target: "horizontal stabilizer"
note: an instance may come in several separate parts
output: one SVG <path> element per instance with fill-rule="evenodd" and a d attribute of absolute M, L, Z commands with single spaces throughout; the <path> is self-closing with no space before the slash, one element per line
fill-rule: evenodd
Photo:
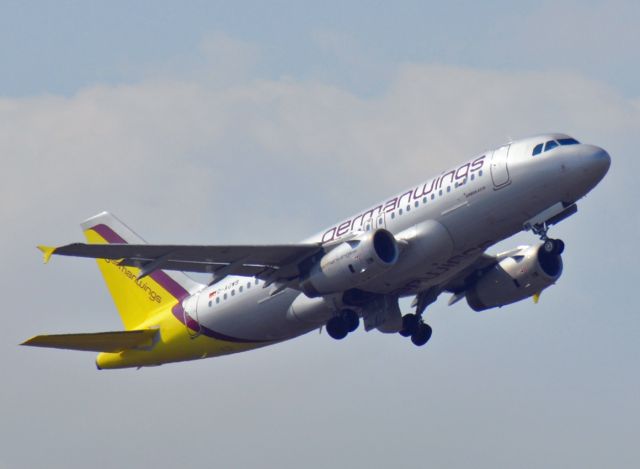
<path fill-rule="evenodd" d="M 112 332 L 88 333 L 71 334 L 41 335 L 29 339 L 21 344 L 30 346 L 88 351 L 101 352 L 119 352 L 124 350 L 152 346 L 153 339 L 158 332 L 155 328 L 145 330 L 120 331 Z"/>

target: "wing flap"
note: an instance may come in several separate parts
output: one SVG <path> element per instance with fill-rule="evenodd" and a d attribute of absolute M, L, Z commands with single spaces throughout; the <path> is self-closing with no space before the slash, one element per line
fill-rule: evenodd
<path fill-rule="evenodd" d="M 145 330 L 120 331 L 110 332 L 68 334 L 44 335 L 39 335 L 31 338 L 21 344 L 30 346 L 100 352 L 119 352 L 125 350 L 151 346 L 158 330 L 152 329 Z"/>

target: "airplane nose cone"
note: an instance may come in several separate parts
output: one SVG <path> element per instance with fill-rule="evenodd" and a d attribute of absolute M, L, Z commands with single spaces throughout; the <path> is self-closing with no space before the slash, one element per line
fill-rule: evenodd
<path fill-rule="evenodd" d="M 592 174 L 595 179 L 600 180 L 605 176 L 609 169 L 611 164 L 611 158 L 609 154 L 603 149 L 599 147 L 593 147 L 593 150 L 588 158 L 589 159 L 588 168 L 588 172 Z"/>
<path fill-rule="evenodd" d="M 611 156 L 603 149 L 594 145 L 584 144 L 568 147 L 567 157 L 562 163 L 562 170 L 568 178 L 566 187 L 567 191 L 566 197 L 570 198 L 574 200 L 578 200 L 592 190 L 604 177 L 610 168 L 611 162 Z"/>

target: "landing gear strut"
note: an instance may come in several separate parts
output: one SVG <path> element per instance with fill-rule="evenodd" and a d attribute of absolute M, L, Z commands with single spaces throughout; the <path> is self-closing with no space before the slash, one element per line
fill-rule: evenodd
<path fill-rule="evenodd" d="M 531 227 L 532 232 L 540 237 L 540 239 L 544 242 L 542 248 L 543 252 L 550 255 L 558 255 L 562 254 L 565 248 L 565 244 L 562 240 L 558 239 L 553 239 L 548 237 L 548 226 L 545 222 L 541 224 L 536 224 Z"/>
<path fill-rule="evenodd" d="M 346 337 L 350 333 L 355 331 L 359 325 L 359 317 L 355 311 L 348 309 L 343 309 L 340 313 L 329 320 L 326 325 L 327 334 L 334 339 L 340 340 Z"/>

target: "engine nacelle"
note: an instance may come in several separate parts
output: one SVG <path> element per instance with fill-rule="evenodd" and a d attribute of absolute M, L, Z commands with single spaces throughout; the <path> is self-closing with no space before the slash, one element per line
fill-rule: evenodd
<path fill-rule="evenodd" d="M 545 252 L 540 245 L 522 248 L 519 252 L 502 260 L 492 269 L 480 277 L 471 288 L 466 291 L 466 298 L 470 307 L 476 311 L 480 311 L 513 303 L 535 295 L 556 282 L 561 275 L 563 266 L 561 256 L 557 254 L 550 254 Z"/>
<path fill-rule="evenodd" d="M 399 255 L 399 247 L 392 233 L 384 229 L 379 229 L 371 233 L 367 233 L 358 238 L 346 241 L 331 250 L 313 265 L 301 284 L 303 291 L 307 296 L 312 297 L 343 291 L 357 286 L 367 282 L 388 270 L 397 262 Z"/>

